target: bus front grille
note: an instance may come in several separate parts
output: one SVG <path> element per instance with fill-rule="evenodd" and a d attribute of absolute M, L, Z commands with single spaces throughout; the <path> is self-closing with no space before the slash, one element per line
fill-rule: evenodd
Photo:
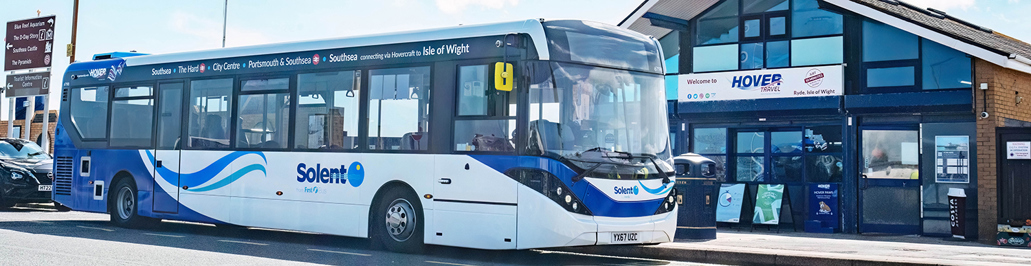
<path fill-rule="evenodd" d="M 72 157 L 60 156 L 56 158 L 54 173 L 54 193 L 58 195 L 70 195 L 72 187 L 73 163 Z"/>

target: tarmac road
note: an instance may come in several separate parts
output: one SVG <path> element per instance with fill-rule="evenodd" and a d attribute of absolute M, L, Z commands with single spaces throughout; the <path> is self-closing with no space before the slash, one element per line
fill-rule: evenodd
<path fill-rule="evenodd" d="M 51 205 L 37 205 L 33 204 L 0 211 L 0 265 L 284 265 L 307 264 L 352 265 L 556 265 L 701 265 L 690 263 L 635 258 L 615 257 L 543 250 L 495 251 L 429 246 L 423 254 L 403 254 L 371 249 L 367 239 L 265 229 L 228 229 L 206 224 L 164 221 L 159 227 L 141 230 L 116 227 L 109 224 L 107 214 L 76 212 L 56 212 Z"/>

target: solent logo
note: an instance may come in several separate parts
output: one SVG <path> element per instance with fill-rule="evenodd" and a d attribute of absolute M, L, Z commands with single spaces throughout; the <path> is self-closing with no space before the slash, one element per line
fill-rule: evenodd
<path fill-rule="evenodd" d="M 755 75 L 733 76 L 731 84 L 731 88 L 738 88 L 744 90 L 751 90 L 758 88 L 762 92 L 780 92 L 780 87 L 783 83 L 781 74 L 759 74 Z"/>
<path fill-rule="evenodd" d="M 200 170 L 192 173 L 177 173 L 165 167 L 156 167 L 155 169 L 158 175 L 170 184 L 177 184 L 182 187 L 187 187 L 190 192 L 201 192 L 215 190 L 226 186 L 244 176 L 253 172 L 261 172 L 263 178 L 267 175 L 266 167 L 267 163 L 267 159 L 262 152 L 240 151 L 236 151 L 222 157 Z M 254 155 L 258 156 L 262 159 L 261 163 L 256 163 L 244 166 L 226 175 L 220 179 L 216 179 L 228 166 L 242 157 L 248 155 Z M 152 163 L 154 160 L 154 155 L 147 149 L 146 153 Z"/>
<path fill-rule="evenodd" d="M 301 183 L 343 184 L 349 184 L 353 187 L 358 187 L 363 183 L 364 177 L 364 168 L 362 164 L 358 162 L 354 162 L 347 166 L 342 165 L 338 168 L 328 167 L 323 168 L 320 164 L 316 164 L 313 168 L 303 163 L 299 163 L 297 167 L 297 181 Z"/>
<path fill-rule="evenodd" d="M 639 193 L 639 189 L 637 186 L 629 187 L 622 187 L 616 186 L 618 187 L 614 187 L 614 193 L 617 195 L 628 195 L 633 194 L 631 195 L 636 195 Z"/>

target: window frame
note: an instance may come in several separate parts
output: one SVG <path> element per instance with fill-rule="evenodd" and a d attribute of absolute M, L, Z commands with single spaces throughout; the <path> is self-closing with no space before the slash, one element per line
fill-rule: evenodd
<path fill-rule="evenodd" d="M 842 32 L 837 34 L 829 34 L 799 37 L 793 37 L 793 14 L 795 6 L 795 0 L 787 0 L 787 9 L 764 12 L 750 13 L 744 13 L 743 0 L 721 0 L 714 4 L 694 18 L 690 22 L 694 34 L 689 53 L 694 53 L 694 48 L 738 44 L 738 53 L 735 59 L 738 65 L 738 69 L 724 70 L 718 70 L 696 71 L 692 63 L 690 71 L 680 71 L 687 73 L 714 73 L 740 71 L 748 71 L 770 69 L 776 69 L 838 65 L 843 63 L 795 66 L 791 59 L 792 55 L 791 44 L 794 40 L 845 36 L 844 24 L 842 27 Z M 697 39 L 700 25 L 699 18 L 714 11 L 718 7 L 728 1 L 737 1 L 738 41 L 710 44 L 703 44 Z M 755 69 L 742 69 L 743 64 L 740 59 L 741 48 L 743 44 L 750 44 L 760 42 L 763 46 L 763 64 L 761 68 Z M 784 41 L 788 42 L 787 55 L 787 66 L 768 67 L 769 56 L 768 47 L 768 42 L 779 42 Z M 759 18 L 761 28 L 760 36 L 746 38 L 744 34 L 744 21 Z M 774 17 L 783 17 L 785 21 L 785 33 L 774 36 L 770 35 L 769 21 Z M 826 10 L 841 16 L 845 15 L 834 11 Z M 844 61 L 845 55 L 841 55 Z M 842 48 L 843 53 L 846 49 Z"/>
<path fill-rule="evenodd" d="M 486 85 L 493 89 L 495 68 L 492 63 L 503 62 L 504 58 L 485 58 L 459 61 L 452 65 L 455 69 L 454 80 L 454 97 L 455 103 L 453 107 L 450 124 L 451 128 L 451 133 L 448 139 L 450 140 L 447 149 L 448 153 L 457 154 L 481 154 L 504 155 L 513 155 L 520 151 L 516 138 L 509 139 L 513 147 L 513 151 L 461 151 L 456 149 L 455 134 L 455 129 L 459 121 L 511 121 L 515 122 L 515 128 L 508 129 L 515 132 L 519 132 L 520 123 L 518 118 L 520 113 L 528 107 L 523 107 L 522 102 L 519 83 L 521 83 L 520 79 L 514 78 L 513 91 L 509 92 L 515 97 L 516 109 L 514 113 L 509 113 L 509 116 L 492 115 L 488 105 L 488 115 L 460 115 L 459 112 L 461 95 L 459 85 L 462 67 L 483 65 L 487 65 L 487 76 Z M 515 62 L 508 62 L 513 64 L 513 68 L 517 68 Z"/>
<path fill-rule="evenodd" d="M 338 68 L 322 69 L 290 72 L 292 76 L 291 89 L 291 115 L 292 119 L 290 125 L 290 145 L 286 148 L 289 150 L 303 152 L 366 152 L 370 151 L 367 146 L 367 130 L 368 122 L 362 123 L 363 117 L 367 120 L 368 94 L 369 94 L 367 84 L 368 77 L 367 68 L 357 67 L 347 67 L 345 68 Z M 355 89 L 359 91 L 358 100 L 358 119 L 355 143 L 357 148 L 334 149 L 300 148 L 296 148 L 296 120 L 297 108 L 299 108 L 299 88 L 297 88 L 297 83 L 300 79 L 300 75 L 324 73 L 330 73 L 333 72 L 346 72 L 359 73 L 360 79 Z"/>
<path fill-rule="evenodd" d="M 268 72 L 264 73 L 249 75 L 235 75 L 232 96 L 234 99 L 230 107 L 231 112 L 229 124 L 229 149 L 236 151 L 286 151 L 291 150 L 294 144 L 293 133 L 295 125 L 293 124 L 296 112 L 297 98 L 293 97 L 296 93 L 296 80 L 297 74 L 292 72 Z M 238 133 L 237 122 L 239 118 L 239 113 L 240 97 L 246 95 L 267 95 L 269 94 L 285 94 L 290 98 L 288 104 L 290 105 L 286 118 L 290 120 L 287 123 L 288 129 L 286 138 L 287 142 L 283 148 L 240 147 L 237 147 L 238 143 Z M 288 85 L 287 89 L 248 91 L 242 91 L 243 82 L 251 80 L 263 80 L 282 79 L 286 77 Z"/>
<path fill-rule="evenodd" d="M 235 131 L 233 127 L 236 114 L 235 107 L 238 95 L 238 86 L 241 75 L 223 75 L 221 76 L 216 76 L 185 80 L 184 105 L 183 111 L 184 117 L 183 136 L 189 138 L 189 120 L 190 122 L 189 111 L 190 103 L 193 98 L 193 82 L 198 81 L 203 81 L 227 79 L 232 80 L 233 88 L 229 96 L 232 102 L 227 108 L 229 113 L 229 120 L 227 126 L 229 145 L 225 148 L 200 148 L 187 145 L 181 145 L 182 150 L 212 150 L 225 151 L 240 150 L 233 147 Z"/>
<path fill-rule="evenodd" d="M 409 63 L 395 64 L 389 64 L 365 66 L 361 68 L 363 79 L 361 83 L 361 89 L 367 92 L 360 98 L 365 103 L 360 107 L 361 111 L 359 119 L 363 119 L 359 126 L 359 135 L 360 139 L 358 142 L 359 148 L 356 150 L 363 153 L 428 154 L 433 154 L 437 153 L 436 146 L 440 144 L 434 144 L 432 136 L 435 133 L 433 128 L 428 129 L 423 133 L 429 136 L 426 150 L 405 150 L 369 149 L 369 139 L 372 138 L 370 124 L 372 120 L 369 116 L 371 114 L 370 105 L 371 90 L 369 88 L 371 80 L 371 71 L 404 68 L 412 68 L 429 67 L 429 82 L 430 90 L 428 104 L 428 125 L 432 126 L 434 121 L 433 114 L 435 101 L 437 101 L 434 96 L 440 94 L 437 92 L 436 64 L 443 61 L 432 61 L 413 64 Z"/>
<path fill-rule="evenodd" d="M 112 97 L 114 93 L 115 84 L 96 84 L 92 85 L 86 85 L 72 88 L 71 90 L 80 90 L 86 88 L 94 88 L 98 89 L 101 87 L 107 87 L 107 97 L 104 118 L 106 120 L 105 131 L 102 138 L 87 138 L 83 135 L 81 130 L 73 115 L 69 115 L 70 120 L 77 133 L 79 139 L 83 142 L 103 142 L 102 146 L 108 149 L 109 145 L 110 118 L 111 106 L 113 101 Z M 74 108 L 75 102 L 73 94 L 74 94 L 81 98 L 81 91 L 77 93 L 71 92 L 69 94 L 72 99 L 69 99 L 69 111 Z M 24 137 L 25 133 L 22 126 L 22 130 L 19 130 L 19 136 Z M 14 126 L 19 127 L 19 124 Z"/>
<path fill-rule="evenodd" d="M 135 82 L 108 84 L 109 92 L 107 112 L 107 124 L 105 136 L 106 144 L 106 148 L 124 148 L 153 149 L 156 147 L 157 111 L 157 96 L 158 92 L 157 81 L 145 81 L 141 82 Z M 115 145 L 112 141 L 112 128 L 114 120 L 111 117 L 114 113 L 112 109 L 115 101 L 126 101 L 129 100 L 151 100 L 151 129 L 149 143 L 145 146 L 123 145 Z M 149 86 L 151 90 L 150 96 L 135 96 L 115 97 L 117 89 L 122 88 L 140 87 L 143 86 Z M 92 139 L 82 139 L 85 141 Z"/>

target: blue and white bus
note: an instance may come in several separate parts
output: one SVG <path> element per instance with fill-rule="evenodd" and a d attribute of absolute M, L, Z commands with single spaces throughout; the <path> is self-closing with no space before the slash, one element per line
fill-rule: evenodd
<path fill-rule="evenodd" d="M 676 228 L 673 177 L 663 80 L 664 66 L 657 39 L 609 25 L 576 20 L 528 20 L 515 22 L 159 55 L 116 53 L 95 55 L 93 61 L 72 63 L 63 76 L 60 114 L 55 139 L 53 200 L 75 210 L 110 214 L 112 223 L 126 227 L 149 225 L 164 219 L 250 227 L 285 229 L 372 239 L 390 250 L 411 251 L 428 244 L 488 249 L 521 249 L 547 247 L 670 242 Z"/>

